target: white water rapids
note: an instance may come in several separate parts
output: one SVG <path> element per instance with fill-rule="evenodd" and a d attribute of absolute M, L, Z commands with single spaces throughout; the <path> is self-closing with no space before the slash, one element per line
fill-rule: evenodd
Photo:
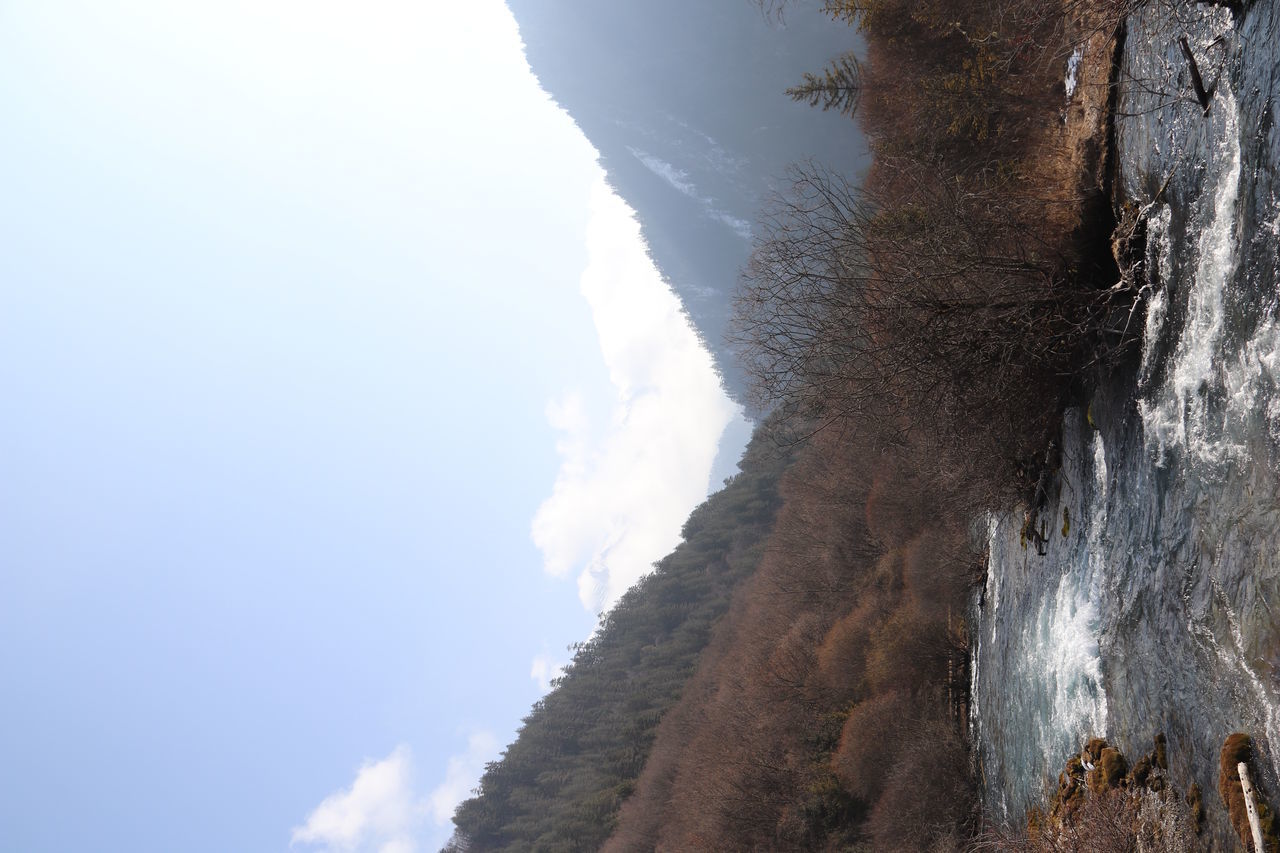
<path fill-rule="evenodd" d="M 1280 2 L 1254 2 L 1240 19 L 1207 4 L 1149 4 L 1129 19 L 1116 131 L 1120 195 L 1147 210 L 1147 302 L 1141 354 L 1125 374 L 1101 377 L 1094 398 L 1065 416 L 1056 494 L 1040 515 L 1050 533 L 1044 557 L 1022 544 L 1022 510 L 989 519 L 989 579 L 975 610 L 972 730 L 989 813 L 1018 822 L 1088 736 L 1106 736 L 1132 757 L 1148 751 L 1157 731 L 1168 735 L 1172 781 L 1183 789 L 1195 780 L 1206 793 L 1210 836 L 1223 844 L 1230 832 L 1215 796 L 1218 749 L 1231 731 L 1248 731 L 1262 748 L 1265 785 L 1280 791 L 1280 433 L 1280 84 Z M 1192 96 L 1178 38 L 1186 34 L 1214 96 L 1207 116 Z"/>
<path fill-rule="evenodd" d="M 1237 449 L 1211 422 L 1209 392 L 1210 385 L 1221 381 L 1220 346 L 1225 323 L 1225 290 L 1237 266 L 1238 205 L 1241 174 L 1241 150 L 1236 101 L 1226 80 L 1220 82 L 1211 116 L 1219 142 L 1209 154 L 1218 180 L 1199 218 L 1206 223 L 1198 241 L 1197 261 L 1190 288 L 1186 313 L 1164 385 L 1152 399 L 1138 399 L 1146 439 L 1162 459 L 1172 443 L 1203 465 L 1220 465 L 1232 457 Z M 1165 312 L 1161 310 L 1158 324 L 1148 322 L 1146 331 L 1149 342 L 1160 338 Z M 1174 251 L 1164 231 L 1163 253 Z M 1159 257 L 1161 268 L 1169 269 L 1169 258 Z M 1161 213 L 1167 223 L 1167 206 Z"/>

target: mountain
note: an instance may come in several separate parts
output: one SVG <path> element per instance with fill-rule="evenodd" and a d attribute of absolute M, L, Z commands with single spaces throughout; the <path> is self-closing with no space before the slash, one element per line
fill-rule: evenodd
<path fill-rule="evenodd" d="M 572 117 L 595 146 L 614 190 L 636 211 L 653 259 L 679 297 L 721 370 L 728 392 L 744 401 L 747 383 L 726 342 L 735 285 L 751 251 L 753 226 L 773 190 L 784 185 L 788 165 L 810 159 L 852 176 L 865 168 L 865 147 L 852 120 L 790 101 L 783 90 L 859 45 L 855 31 L 830 19 L 815 8 L 796 5 L 781 19 L 763 13 L 751 0 L 617 2 L 613 0 L 507 0 L 520 26 L 530 65 L 544 87 Z"/>

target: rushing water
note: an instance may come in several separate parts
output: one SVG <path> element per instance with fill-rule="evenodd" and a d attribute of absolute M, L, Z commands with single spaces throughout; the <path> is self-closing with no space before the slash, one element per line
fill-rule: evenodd
<path fill-rule="evenodd" d="M 1147 210 L 1149 290 L 1141 361 L 1131 375 L 1108 377 L 1087 407 L 1067 413 L 1057 495 L 1041 514 L 1052 533 L 1044 557 L 1021 543 L 1022 513 L 989 520 L 990 572 L 977 617 L 972 724 L 990 812 L 1017 820 L 1089 735 L 1105 735 L 1132 756 L 1148 751 L 1155 732 L 1167 733 L 1172 777 L 1181 787 L 1197 780 L 1214 807 L 1218 749 L 1229 732 L 1253 733 L 1263 750 L 1263 771 L 1274 792 L 1280 765 L 1280 320 L 1277 309 L 1280 235 L 1280 0 L 1256 0 L 1238 20 L 1223 7 L 1150 2 L 1129 22 L 1117 123 L 1119 190 Z M 1194 98 L 1177 38 L 1186 35 L 1214 97 L 1206 116 Z M 1220 809 L 1211 808 L 1209 833 L 1223 843 L 1230 833 Z"/>

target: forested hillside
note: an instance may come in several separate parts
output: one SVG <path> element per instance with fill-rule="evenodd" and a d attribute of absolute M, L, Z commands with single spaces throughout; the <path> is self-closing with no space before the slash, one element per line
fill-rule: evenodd
<path fill-rule="evenodd" d="M 778 481 L 791 459 L 791 440 L 777 422 L 766 422 L 755 434 L 741 462 L 738 474 L 692 513 L 683 530 L 684 541 L 619 601 L 590 640 L 581 646 L 551 692 L 537 703 L 501 759 L 487 766 L 476 796 L 460 805 L 454 818 L 457 830 L 449 850 L 500 851 L 597 850 L 613 831 L 617 814 L 645 764 L 661 718 L 677 699 L 736 587 L 756 569 L 779 504 Z"/>
<path fill-rule="evenodd" d="M 784 479 L 785 501 L 757 572 L 742 585 L 679 703 L 662 722 L 651 758 L 606 850 L 621 853 L 656 850 L 944 850 L 958 847 L 972 830 L 976 804 L 964 736 L 966 697 L 965 591 L 981 568 L 951 505 L 912 471 L 874 446 L 874 434 L 829 430 L 812 437 Z"/>

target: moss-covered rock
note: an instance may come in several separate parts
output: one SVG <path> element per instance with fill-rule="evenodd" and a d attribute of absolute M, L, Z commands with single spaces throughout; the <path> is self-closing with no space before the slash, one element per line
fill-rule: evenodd
<path fill-rule="evenodd" d="M 1037 851 L 1128 849 L 1146 851 L 1195 851 L 1203 846 L 1197 838 L 1205 814 L 1198 787 L 1184 799 L 1171 783 L 1167 770 L 1167 757 L 1162 736 L 1156 736 L 1154 750 L 1138 758 L 1131 767 L 1123 753 L 1103 738 L 1090 739 L 1079 754 L 1069 757 L 1057 779 L 1058 785 L 1046 809 L 1028 812 L 1028 850 Z"/>
<path fill-rule="evenodd" d="M 1122 753 L 1114 747 L 1106 746 L 1101 749 L 1093 770 L 1089 771 L 1086 778 L 1087 784 L 1091 792 L 1096 795 L 1101 795 L 1112 789 L 1124 787 L 1126 782 L 1125 777 L 1128 770 L 1127 763 Z"/>
<path fill-rule="evenodd" d="M 1134 786 L 1146 786 L 1149 780 L 1154 781 L 1159 780 L 1160 776 L 1152 777 L 1152 772 L 1154 763 L 1151 756 L 1142 756 L 1134 765 L 1130 773 L 1130 777 L 1131 781 Z"/>
<path fill-rule="evenodd" d="M 1263 847 L 1266 853 L 1280 853 L 1280 836 L 1277 836 L 1275 813 L 1268 803 L 1260 784 L 1261 778 L 1254 761 L 1253 739 L 1247 734 L 1238 732 L 1227 736 L 1220 753 L 1220 769 L 1218 783 L 1219 794 L 1226 808 L 1233 827 L 1247 850 L 1252 848 L 1252 838 L 1238 766 L 1241 762 L 1250 768 L 1250 777 L 1255 789 L 1256 800 L 1263 837 Z"/>
<path fill-rule="evenodd" d="M 1196 832 L 1199 833 L 1202 829 L 1205 813 L 1202 789 L 1198 783 L 1192 783 L 1185 796 L 1185 801 L 1189 808 Z"/>

